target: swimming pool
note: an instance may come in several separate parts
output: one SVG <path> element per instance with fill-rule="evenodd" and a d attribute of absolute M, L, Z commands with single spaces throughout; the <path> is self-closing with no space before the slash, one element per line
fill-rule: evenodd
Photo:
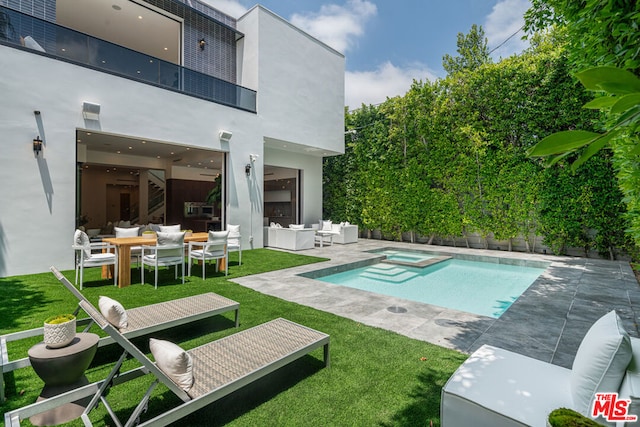
<path fill-rule="evenodd" d="M 447 259 L 424 268 L 408 266 L 404 261 L 401 265 L 383 262 L 315 278 L 325 282 L 430 304 L 495 318 L 499 318 L 524 291 L 544 272 L 545 268 L 455 259 Z"/>

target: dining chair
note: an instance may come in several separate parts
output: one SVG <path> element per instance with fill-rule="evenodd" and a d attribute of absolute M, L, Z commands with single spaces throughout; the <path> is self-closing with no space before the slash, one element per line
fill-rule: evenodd
<path fill-rule="evenodd" d="M 116 238 L 127 237 L 138 237 L 139 235 L 140 227 L 132 227 L 128 228 L 114 227 L 115 236 Z M 140 263 L 141 253 L 142 246 L 132 246 L 131 249 L 131 256 L 135 258 L 138 264 Z"/>
<path fill-rule="evenodd" d="M 144 276 L 145 266 L 149 266 L 155 268 L 155 277 L 154 286 L 157 290 L 158 278 L 158 268 L 173 265 L 175 269 L 175 277 L 177 280 L 177 275 L 178 265 L 181 265 L 182 271 L 182 282 L 184 285 L 184 239 L 185 233 L 181 232 L 157 232 L 157 241 L 155 246 L 147 246 L 143 245 L 141 251 L 141 281 L 144 285 Z"/>
<path fill-rule="evenodd" d="M 208 231 L 208 240 L 205 242 L 189 242 L 188 257 L 188 261 L 189 265 L 188 270 L 188 274 L 191 275 L 192 260 L 196 260 L 202 262 L 202 278 L 205 279 L 205 273 L 206 261 L 216 260 L 216 272 L 219 270 L 217 261 L 223 259 L 225 262 L 225 276 L 228 275 L 228 259 L 227 240 L 229 232 L 227 231 Z"/>
<path fill-rule="evenodd" d="M 235 225 L 227 224 L 227 231 L 229 232 L 227 242 L 227 249 L 229 253 L 235 251 L 239 252 L 239 266 L 242 262 L 242 253 L 241 240 L 240 225 Z"/>
<path fill-rule="evenodd" d="M 105 242 L 91 242 L 87 234 L 83 231 L 79 229 L 74 232 L 74 242 L 72 246 L 75 252 L 75 285 L 78 286 L 78 275 L 80 280 L 80 289 L 83 290 L 83 278 L 84 268 L 108 266 L 113 264 L 114 268 L 114 285 L 117 285 L 118 260 L 116 248 L 115 246 Z"/>

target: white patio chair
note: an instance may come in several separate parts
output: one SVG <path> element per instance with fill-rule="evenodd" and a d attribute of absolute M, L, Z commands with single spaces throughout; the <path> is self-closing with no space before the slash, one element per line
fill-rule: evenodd
<path fill-rule="evenodd" d="M 79 229 L 74 232 L 74 243 L 72 246 L 75 252 L 75 285 L 78 286 L 78 272 L 80 279 L 80 289 L 83 290 L 83 278 L 84 268 L 108 266 L 113 264 L 114 268 L 114 285 L 117 285 L 118 260 L 115 246 L 104 242 L 91 242 L 87 234 L 83 231 Z M 96 252 L 98 250 L 101 252 Z"/>
<path fill-rule="evenodd" d="M 157 290 L 158 278 L 158 267 L 175 266 L 175 277 L 177 280 L 177 275 L 178 265 L 181 265 L 182 271 L 182 282 L 184 285 L 184 237 L 185 233 L 180 232 L 174 233 L 157 232 L 157 242 L 156 246 L 147 246 L 143 245 L 141 251 L 141 261 L 140 265 L 141 271 L 141 283 L 144 283 L 144 277 L 145 265 L 155 268 L 155 275 L 154 286 Z"/>
<path fill-rule="evenodd" d="M 227 231 L 209 231 L 208 241 L 204 242 L 189 242 L 188 257 L 189 266 L 188 270 L 188 274 L 191 275 L 192 260 L 196 260 L 202 262 L 202 278 L 205 279 L 205 273 L 206 261 L 216 260 L 216 273 L 218 270 L 218 265 L 217 260 L 224 259 L 225 263 L 225 276 L 228 275 L 228 257 L 227 240 L 229 232 Z M 198 247 L 202 249 L 193 249 Z"/>
<path fill-rule="evenodd" d="M 241 265 L 242 253 L 241 240 L 240 225 L 233 225 L 227 224 L 227 230 L 229 233 L 227 241 L 227 249 L 229 253 L 235 251 L 239 252 L 239 265 Z"/>
<path fill-rule="evenodd" d="M 114 227 L 115 236 L 116 238 L 125 237 L 139 237 L 139 231 L 140 227 L 123 228 L 119 227 Z M 141 252 L 142 246 L 132 246 L 131 249 L 131 256 L 135 258 L 137 263 L 140 264 Z"/>

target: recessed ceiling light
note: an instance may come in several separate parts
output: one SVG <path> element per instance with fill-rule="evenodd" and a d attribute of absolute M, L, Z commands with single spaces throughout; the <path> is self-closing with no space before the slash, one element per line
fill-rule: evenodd
<path fill-rule="evenodd" d="M 168 47 L 164 47 L 164 50 L 167 51 L 168 51 Z"/>
<path fill-rule="evenodd" d="M 91 132 L 87 132 L 86 135 L 92 135 L 92 133 Z"/>
<path fill-rule="evenodd" d="M 175 155 L 174 154 L 173 150 L 172 152 L 170 152 L 171 155 Z"/>
<path fill-rule="evenodd" d="M 157 158 L 160 159 L 161 158 L 158 154 Z"/>
<path fill-rule="evenodd" d="M 140 14 L 138 17 L 139 20 L 142 20 L 143 18 Z"/>
<path fill-rule="evenodd" d="M 114 4 L 113 6 L 112 4 L 112 8 L 117 11 L 120 11 L 121 9 L 122 8 L 118 5 Z"/>
<path fill-rule="evenodd" d="M 116 151 L 118 155 L 119 154 L 122 152 L 119 150 Z"/>
<path fill-rule="evenodd" d="M 146 141 L 142 140 L 144 141 L 141 141 L 142 144 L 146 144 Z"/>
<path fill-rule="evenodd" d="M 132 147 L 130 146 L 127 148 L 130 150 L 132 150 Z"/>

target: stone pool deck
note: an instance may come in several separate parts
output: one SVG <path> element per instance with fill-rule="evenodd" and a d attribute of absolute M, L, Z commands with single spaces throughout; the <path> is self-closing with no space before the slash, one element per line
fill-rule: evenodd
<path fill-rule="evenodd" d="M 630 335 L 639 338 L 638 319 L 640 312 L 640 287 L 628 262 L 487 250 L 470 249 L 363 239 L 359 239 L 358 243 L 343 245 L 338 244 L 297 252 L 301 254 L 329 258 L 329 261 L 278 271 L 234 279 L 237 283 L 263 293 L 345 317 L 364 324 L 396 332 L 403 335 L 467 353 L 471 353 L 484 344 L 490 344 L 561 366 L 570 368 L 579 344 L 589 327 L 601 316 L 613 309 L 617 311 Z M 384 248 L 420 250 L 458 257 L 479 256 L 494 263 L 499 258 L 506 258 L 522 264 L 546 262 L 551 264 L 546 270 L 499 319 L 492 318 L 331 284 L 300 276 L 316 270 L 331 269 L 339 270 L 342 265 L 367 261 L 381 256 L 366 251 Z"/>

